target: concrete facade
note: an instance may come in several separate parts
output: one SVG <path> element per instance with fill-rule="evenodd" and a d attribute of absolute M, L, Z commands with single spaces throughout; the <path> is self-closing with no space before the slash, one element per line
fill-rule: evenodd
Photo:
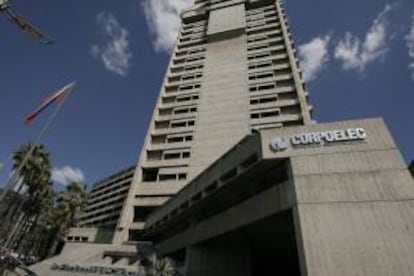
<path fill-rule="evenodd" d="M 246 138 L 196 178 L 173 198 L 149 216 L 144 237 L 155 240 L 160 253 L 173 255 L 179 252 L 186 257 L 186 275 L 249 275 L 261 275 L 261 267 L 285 269 L 291 275 L 412 275 L 414 268 L 414 183 L 389 133 L 381 119 L 350 121 L 266 130 Z M 344 130 L 356 128 L 365 129 L 366 139 L 294 146 L 290 144 L 286 149 L 276 152 L 268 147 L 273 137 L 287 138 L 302 133 L 322 133 L 327 131 Z M 226 261 L 226 271 L 216 264 L 221 253 Z M 230 250 L 237 253 L 226 257 L 227 244 L 238 244 Z M 208 188 L 212 183 L 216 183 L 216 189 Z M 287 254 L 292 258 L 285 260 L 281 257 Z M 242 274 L 237 270 L 244 266 Z M 257 157 L 247 162 L 252 155 Z M 216 202 L 227 202 L 218 206 Z"/>
<path fill-rule="evenodd" d="M 182 13 L 182 24 L 178 40 L 171 58 L 138 163 L 130 190 L 118 224 L 113 242 L 119 244 L 136 241 L 144 228 L 146 216 L 174 195 L 191 180 L 252 130 L 313 123 L 310 113 L 312 108 L 307 101 L 307 92 L 305 92 L 284 13 L 279 1 L 256 1 L 234 0 L 208 1 L 195 1 L 194 6 Z"/>

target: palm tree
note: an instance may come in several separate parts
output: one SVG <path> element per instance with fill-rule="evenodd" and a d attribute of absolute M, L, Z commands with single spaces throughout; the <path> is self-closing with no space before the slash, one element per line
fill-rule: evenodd
<path fill-rule="evenodd" d="M 85 206 L 87 193 L 86 192 L 86 187 L 83 183 L 77 182 L 73 182 L 68 185 L 66 191 L 57 195 L 54 207 L 49 215 L 49 221 L 48 225 L 54 234 L 52 241 L 52 245 L 50 246 L 49 255 L 50 256 L 54 254 L 59 243 L 66 234 L 69 227 L 73 226 L 75 223 L 75 219 L 76 215 L 80 213 Z"/>
<path fill-rule="evenodd" d="M 85 184 L 78 182 L 73 182 L 67 186 L 67 189 L 65 195 L 65 200 L 67 203 L 69 211 L 68 225 L 69 227 L 74 225 L 75 223 L 75 219 L 76 215 L 80 213 L 85 208 L 86 204 L 87 193 Z"/>
<path fill-rule="evenodd" d="M 13 153 L 12 159 L 13 161 L 13 170 L 17 170 L 21 167 L 20 171 L 17 172 L 22 179 L 23 184 L 27 185 L 29 194 L 34 194 L 45 189 L 45 186 L 50 186 L 51 182 L 50 183 L 51 172 L 50 155 L 47 151 L 43 145 L 36 145 L 33 149 L 30 155 L 25 164 L 22 164 L 33 145 L 34 144 L 30 142 L 23 145 Z M 17 189 L 20 190 L 21 186 Z"/>
<path fill-rule="evenodd" d="M 159 258 L 155 261 L 154 268 L 154 276 L 174 276 L 176 275 L 176 271 L 175 266 L 173 260 L 167 257 L 165 258 Z"/>
<path fill-rule="evenodd" d="M 171 258 L 167 257 L 161 257 L 155 252 L 153 247 L 141 246 L 140 249 L 142 258 L 140 264 L 144 267 L 145 271 L 145 275 L 150 276 L 178 276 L 179 274 L 177 270 L 174 262 Z"/>
<path fill-rule="evenodd" d="M 25 237 L 37 224 L 40 214 L 52 192 L 51 174 L 50 171 L 51 166 L 48 152 L 46 150 L 43 145 L 34 145 L 30 142 L 23 145 L 16 150 L 12 156 L 13 164 L 13 170 L 18 174 L 18 178 L 21 180 L 15 194 L 20 199 L 12 202 L 3 214 L 4 221 L 9 223 L 5 223 L 10 229 L 2 229 L 9 233 L 7 235 L 6 243 L 14 241 L 14 247 L 18 247 Z M 21 190 L 25 191 L 26 195 L 21 194 Z M 15 218 L 17 213 L 17 219 Z"/>

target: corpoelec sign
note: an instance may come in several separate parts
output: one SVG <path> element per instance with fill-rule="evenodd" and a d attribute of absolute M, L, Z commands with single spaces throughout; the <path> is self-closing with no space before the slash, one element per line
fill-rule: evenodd
<path fill-rule="evenodd" d="M 282 151 L 286 149 L 291 145 L 294 147 L 301 147 L 314 145 L 319 146 L 334 145 L 332 144 L 343 142 L 362 141 L 366 139 L 367 135 L 365 129 L 361 128 L 350 128 L 344 129 L 331 130 L 316 132 L 307 132 L 295 134 L 288 138 L 278 137 L 273 137 L 270 141 L 270 146 L 272 150 L 277 151 Z"/>

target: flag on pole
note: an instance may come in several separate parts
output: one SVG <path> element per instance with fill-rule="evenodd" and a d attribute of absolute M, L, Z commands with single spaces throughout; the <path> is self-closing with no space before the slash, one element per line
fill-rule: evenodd
<path fill-rule="evenodd" d="M 26 124 L 30 124 L 38 115 L 50 105 L 54 102 L 56 101 L 64 98 L 68 90 L 72 88 L 76 82 L 72 82 L 56 92 L 46 97 L 46 99 L 32 112 L 27 115 L 24 120 Z"/>

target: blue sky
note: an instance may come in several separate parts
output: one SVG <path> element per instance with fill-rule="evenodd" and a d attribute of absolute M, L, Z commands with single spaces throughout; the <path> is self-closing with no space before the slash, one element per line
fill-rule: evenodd
<path fill-rule="evenodd" d="M 78 81 L 77 87 L 47 135 L 42 141 L 51 153 L 55 180 L 64 183 L 69 178 L 83 178 L 88 185 L 136 162 L 160 87 L 178 25 L 177 16 L 179 10 L 190 4 L 192 0 L 133 0 L 65 1 L 43 0 L 33 1 L 13 0 L 12 7 L 57 41 L 52 45 L 41 45 L 31 40 L 2 16 L 0 18 L 0 58 L 1 62 L 0 81 L 0 162 L 5 164 L 0 171 L 0 184 L 5 182 L 10 172 L 10 156 L 18 146 L 34 138 L 51 111 L 44 112 L 30 127 L 23 124 L 23 118 L 30 111 L 49 93 L 74 80 Z M 286 0 L 285 5 L 292 33 L 307 77 L 311 103 L 315 106 L 315 119 L 321 122 L 380 116 L 384 117 L 406 161 L 414 159 L 414 130 L 412 123 L 414 116 L 414 66 L 414 39 L 414 1 L 408 0 L 389 1 L 377 0 L 358 1 L 300 0 Z"/>

